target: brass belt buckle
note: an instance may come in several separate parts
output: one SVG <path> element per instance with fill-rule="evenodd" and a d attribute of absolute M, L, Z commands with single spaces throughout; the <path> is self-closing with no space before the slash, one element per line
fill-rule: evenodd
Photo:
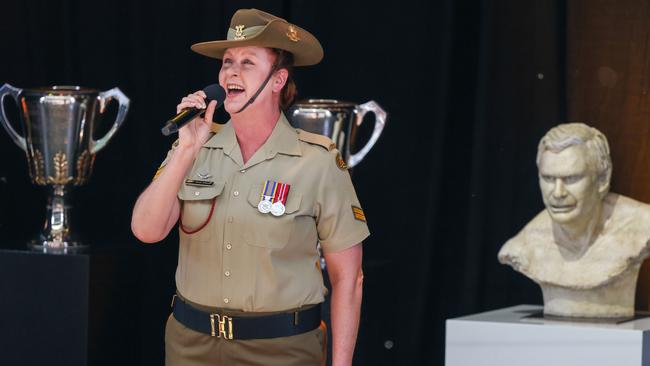
<path fill-rule="evenodd" d="M 211 330 L 211 336 L 221 338 L 232 340 L 233 338 L 233 331 L 232 318 L 228 316 L 216 314 L 210 314 Z"/>

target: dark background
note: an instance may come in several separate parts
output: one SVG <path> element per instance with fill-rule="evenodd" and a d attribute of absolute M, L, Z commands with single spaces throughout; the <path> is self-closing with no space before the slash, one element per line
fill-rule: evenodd
<path fill-rule="evenodd" d="M 123 253 L 141 258 L 129 293 L 136 293 L 141 315 L 133 321 L 142 341 L 136 355 L 125 357 L 125 364 L 162 365 L 164 322 L 169 313 L 177 251 L 177 234 L 156 245 L 141 245 L 130 232 L 130 212 L 139 193 L 146 187 L 173 140 L 159 135 L 160 124 L 173 114 L 180 97 L 215 81 L 220 63 L 190 52 L 191 43 L 224 38 L 231 17 L 237 8 L 256 7 L 292 21 L 315 34 L 326 51 L 321 65 L 297 70 L 298 96 L 348 100 L 361 103 L 373 99 L 388 111 L 389 119 L 382 138 L 352 175 L 373 234 L 364 243 L 365 288 L 362 321 L 354 365 L 443 365 L 445 318 L 523 303 L 542 303 L 537 286 L 495 260 L 499 247 L 543 207 L 538 190 L 535 163 L 536 144 L 546 130 L 565 118 L 566 5 L 561 1 L 474 0 L 328 1 L 44 1 L 1 2 L 0 14 L 0 80 L 22 88 L 53 85 L 81 85 L 105 90 L 117 86 L 132 99 L 127 121 L 105 150 L 98 153 L 91 183 L 74 191 L 74 216 L 85 239 L 95 247 L 125 248 Z M 19 248 L 34 235 L 44 217 L 45 193 L 30 183 L 24 154 L 3 131 L 0 136 L 0 247 Z M 107 120 L 95 137 L 100 137 L 109 128 Z M 223 110 L 215 119 L 226 120 Z M 6 107 L 16 109 L 8 97 Z"/>

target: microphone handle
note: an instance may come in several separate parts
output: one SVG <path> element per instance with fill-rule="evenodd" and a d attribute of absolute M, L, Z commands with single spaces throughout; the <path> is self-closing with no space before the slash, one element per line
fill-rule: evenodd
<path fill-rule="evenodd" d="M 166 125 L 160 130 L 164 136 L 168 136 L 176 132 L 186 124 L 195 118 L 198 114 L 202 114 L 206 111 L 202 109 L 192 108 L 187 108 L 182 111 L 173 118 L 167 121 Z"/>

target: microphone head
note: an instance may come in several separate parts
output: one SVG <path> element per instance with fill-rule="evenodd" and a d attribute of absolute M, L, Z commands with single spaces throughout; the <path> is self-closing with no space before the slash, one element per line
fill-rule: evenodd
<path fill-rule="evenodd" d="M 207 86 L 202 90 L 205 92 L 207 101 L 215 100 L 220 104 L 224 101 L 225 97 L 226 94 L 224 89 L 218 84 L 212 84 Z"/>

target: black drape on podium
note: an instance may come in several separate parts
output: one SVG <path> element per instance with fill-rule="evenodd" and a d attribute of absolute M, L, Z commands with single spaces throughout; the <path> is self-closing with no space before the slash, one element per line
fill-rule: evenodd
<path fill-rule="evenodd" d="M 140 299 L 141 280 L 139 267 L 140 257 L 133 249 L 124 248 L 120 250 L 95 250 L 83 254 L 53 255 L 21 250 L 0 250 L 0 293 L 4 295 L 0 301 L 0 310 L 2 314 L 0 342 L 3 346 L 0 355 L 0 365 L 42 365 L 47 364 L 77 366 L 94 365 L 137 364 L 140 359 L 140 330 L 139 319 L 148 315 L 141 312 Z"/>

